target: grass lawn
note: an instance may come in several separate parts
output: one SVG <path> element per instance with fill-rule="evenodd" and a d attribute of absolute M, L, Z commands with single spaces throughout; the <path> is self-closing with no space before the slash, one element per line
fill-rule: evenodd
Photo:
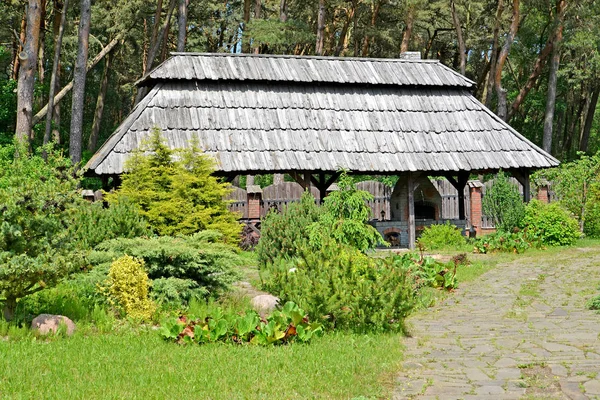
<path fill-rule="evenodd" d="M 4 341 L 0 341 L 0 398 L 36 398 L 40 399 L 77 398 L 127 398 L 160 399 L 164 398 L 231 399 L 261 398 L 276 399 L 310 398 L 345 399 L 363 396 L 369 398 L 387 398 L 393 387 L 394 376 L 402 357 L 401 335 L 355 335 L 331 334 L 315 340 L 310 345 L 294 345 L 271 348 L 226 345 L 180 346 L 162 341 L 154 331 L 133 333 L 129 331 L 125 333 L 99 334 L 89 336 L 77 335 L 69 339 Z"/>

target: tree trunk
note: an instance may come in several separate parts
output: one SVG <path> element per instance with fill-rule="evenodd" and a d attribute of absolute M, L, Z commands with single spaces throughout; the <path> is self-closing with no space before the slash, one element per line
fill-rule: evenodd
<path fill-rule="evenodd" d="M 495 69 L 495 86 L 498 97 L 498 102 L 497 115 L 504 120 L 507 121 L 507 95 L 506 91 L 502 86 L 501 81 L 503 68 L 510 52 L 511 47 L 519 27 L 520 19 L 520 0 L 513 0 L 513 14 L 510 29 L 503 47 L 498 58 L 497 65 Z"/>
<path fill-rule="evenodd" d="M 463 38 L 462 29 L 458 15 L 455 8 L 455 0 L 450 0 L 451 12 L 454 26 L 456 31 L 459 50 L 460 64 L 460 71 L 463 76 L 466 72 L 466 48 L 465 43 Z"/>
<path fill-rule="evenodd" d="M 348 30 L 351 22 L 352 22 L 354 13 L 354 8 L 350 11 L 346 11 L 346 19 L 343 26 L 339 37 L 337 46 L 334 53 L 334 56 L 339 57 L 341 53 L 345 47 L 348 34 Z"/>
<path fill-rule="evenodd" d="M 376 27 L 376 23 L 380 10 L 383 0 L 379 1 L 377 1 L 374 5 L 373 12 L 372 10 L 371 24 L 371 28 L 373 31 Z M 363 58 L 368 56 L 370 42 L 371 38 L 367 35 L 366 34 L 363 43 L 362 54 Z"/>
<path fill-rule="evenodd" d="M 286 22 L 287 20 L 287 1 L 285 0 L 280 0 L 280 7 L 279 18 L 280 22 Z"/>
<path fill-rule="evenodd" d="M 83 122 L 85 90 L 89 44 L 89 37 L 91 18 L 91 0 L 81 0 L 81 13 L 78 37 L 78 46 L 77 57 L 74 72 L 74 82 L 72 98 L 69 150 L 70 159 L 74 165 L 78 165 L 81 161 L 82 153 Z"/>
<path fill-rule="evenodd" d="M 33 135 L 33 124 L 32 120 L 33 112 L 34 88 L 36 70 L 40 29 L 41 11 L 40 0 L 29 0 L 28 4 L 26 30 L 26 36 L 23 50 L 19 55 L 20 62 L 17 95 L 16 137 L 23 141 L 32 139 Z"/>
<path fill-rule="evenodd" d="M 546 152 L 550 152 L 552 147 L 553 122 L 555 109 L 557 82 L 557 77 L 560 61 L 560 44 L 562 40 L 562 37 L 564 17 L 566 2 L 565 0 L 558 0 L 556 6 L 556 29 L 553 42 L 553 48 L 549 74 L 547 98 L 543 134 L 543 148 Z"/>
<path fill-rule="evenodd" d="M 102 51 L 96 55 L 92 61 L 87 65 L 86 73 L 92 69 L 114 48 L 118 43 L 121 37 L 119 36 L 112 40 L 108 45 L 104 47 Z M 72 80 L 54 97 L 55 109 L 58 104 L 74 86 L 74 81 Z M 40 121 L 45 116 L 48 111 L 48 103 L 34 116 L 33 121 L 34 125 Z"/>
<path fill-rule="evenodd" d="M 6 321 L 11 321 L 14 317 L 15 310 L 17 305 L 16 298 L 12 297 L 7 297 L 3 309 L 3 316 Z"/>
<path fill-rule="evenodd" d="M 161 45 L 163 41 L 166 36 L 169 26 L 171 17 L 173 13 L 176 4 L 176 0 L 171 0 L 167 14 L 166 19 L 161 29 L 159 34 L 157 34 L 156 38 L 152 44 L 148 53 L 148 58 L 146 64 L 147 69 L 143 72 L 142 76 L 144 76 L 152 69 L 156 56 Z M 147 93 L 147 89 L 143 87 L 138 89 L 134 104 L 135 106 Z M 160 21 L 160 17 L 155 21 L 155 25 L 154 29 L 158 29 L 157 28 L 156 24 Z M 162 6 L 162 0 L 158 3 Z M 158 15 L 158 9 L 157 12 Z"/>
<path fill-rule="evenodd" d="M 552 51 L 553 45 L 553 37 L 551 35 L 543 49 L 536 60 L 534 67 L 525 85 L 521 89 L 511 106 L 506 120 L 510 121 L 525 99 L 528 94 L 535 84 L 542 71 L 549 56 Z"/>
<path fill-rule="evenodd" d="M 55 48 L 54 55 L 49 94 L 48 109 L 54 109 L 54 102 L 55 92 L 57 88 L 57 82 L 60 60 L 60 56 L 66 20 L 66 16 L 69 0 L 65 0 L 60 11 L 60 20 L 58 24 L 58 31 L 55 37 Z M 47 144 L 50 140 L 53 112 L 48 112 L 46 118 L 46 122 L 43 140 L 43 144 Z M 56 30 L 56 17 L 59 13 L 57 6 L 59 2 L 55 1 L 55 32 Z"/>
<path fill-rule="evenodd" d="M 487 90 L 485 98 L 485 105 L 489 108 L 491 108 L 492 97 L 494 86 L 494 79 L 496 72 L 499 42 L 499 34 L 502 14 L 504 9 L 504 5 L 503 0 L 498 0 L 497 6 L 497 10 L 495 22 L 493 30 L 493 41 L 491 54 L 490 73 L 487 84 Z"/>
<path fill-rule="evenodd" d="M 248 25 L 250 18 L 251 0 L 244 0 L 243 19 L 244 23 L 243 26 L 243 36 L 244 38 L 242 44 L 242 53 L 250 53 L 251 49 L 251 43 L 248 30 Z"/>
<path fill-rule="evenodd" d="M 253 16 L 255 20 L 259 19 L 261 15 L 261 9 L 262 7 L 261 0 L 255 0 L 254 9 L 254 14 Z M 259 54 L 260 46 L 257 41 L 253 51 L 255 54 Z"/>
<path fill-rule="evenodd" d="M 20 28 L 19 42 L 17 47 L 17 51 L 15 53 L 13 64 L 13 68 L 11 77 L 14 81 L 18 79 L 20 64 L 20 55 L 23 50 L 22 44 L 24 44 L 26 40 L 26 34 L 27 18 L 28 14 L 27 12 L 28 8 L 26 7 L 21 21 Z"/>
<path fill-rule="evenodd" d="M 408 51 L 413 28 L 416 11 L 414 6 L 411 6 L 408 12 L 406 22 L 406 26 L 403 35 L 400 50 L 400 54 L 404 53 Z"/>
<path fill-rule="evenodd" d="M 44 56 L 45 46 L 44 47 L 45 40 L 45 36 L 46 26 L 45 22 L 46 16 L 46 10 L 47 4 L 46 0 L 41 0 L 41 8 L 40 27 L 40 31 L 38 55 L 38 78 L 39 82 L 44 82 L 45 78 L 44 60 Z"/>
<path fill-rule="evenodd" d="M 586 115 L 585 122 L 581 137 L 579 146 L 579 150 L 583 152 L 587 152 L 589 143 L 590 134 L 598 101 L 600 93 L 600 86 L 596 86 L 593 90 L 587 114 Z"/>
<path fill-rule="evenodd" d="M 179 0 L 178 21 L 178 31 L 177 52 L 185 52 L 185 46 L 187 38 L 187 12 L 188 0 Z"/>
<path fill-rule="evenodd" d="M 88 151 L 92 153 L 96 150 L 98 138 L 99 133 L 103 114 L 104 106 L 104 102 L 108 85 L 110 64 L 111 58 L 110 54 L 108 54 L 105 59 L 105 64 L 100 89 L 98 95 L 92 128 L 88 143 Z"/>
<path fill-rule="evenodd" d="M 324 42 L 325 18 L 325 0 L 319 0 L 318 16 L 317 25 L 317 32 L 315 50 L 315 54 L 320 56 L 323 52 Z"/>
<path fill-rule="evenodd" d="M 152 34 L 150 41 L 150 48 L 152 48 L 155 44 L 157 40 L 160 26 L 160 22 L 163 8 L 163 0 L 158 0 L 157 2 L 157 6 L 155 11 L 153 27 Z"/>

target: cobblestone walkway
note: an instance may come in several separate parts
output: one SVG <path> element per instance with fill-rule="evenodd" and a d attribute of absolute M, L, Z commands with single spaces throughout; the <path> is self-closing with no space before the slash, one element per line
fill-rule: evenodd
<path fill-rule="evenodd" d="M 600 399 L 600 315 L 586 309 L 585 302 L 596 293 L 600 280 L 600 248 L 595 247 L 554 252 L 540 256 L 526 255 L 514 262 L 496 267 L 470 284 L 466 284 L 442 303 L 416 315 L 408 321 L 412 337 L 405 340 L 405 358 L 394 399 Z"/>

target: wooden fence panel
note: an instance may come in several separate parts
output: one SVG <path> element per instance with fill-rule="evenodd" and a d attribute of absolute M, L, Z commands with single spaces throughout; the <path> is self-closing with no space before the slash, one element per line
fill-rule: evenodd
<path fill-rule="evenodd" d="M 358 190 L 368 191 L 373 197 L 373 199 L 367 202 L 372 211 L 371 219 L 376 220 L 390 220 L 391 214 L 390 201 L 393 188 L 390 187 L 380 182 L 371 180 L 357 183 L 355 186 Z"/>
<path fill-rule="evenodd" d="M 284 183 L 270 185 L 262 189 L 262 194 L 261 217 L 265 216 L 270 209 L 277 209 L 278 211 L 282 211 L 283 207 L 288 204 L 300 200 L 304 192 L 304 188 L 299 184 L 295 182 L 282 182 Z M 311 185 L 311 192 L 314 198 L 318 201 L 320 200 L 319 190 Z"/>
<path fill-rule="evenodd" d="M 248 214 L 247 191 L 238 187 L 234 186 L 232 192 L 225 196 L 225 200 L 229 202 L 229 206 L 230 211 L 240 213 L 242 219 L 248 219 Z"/>

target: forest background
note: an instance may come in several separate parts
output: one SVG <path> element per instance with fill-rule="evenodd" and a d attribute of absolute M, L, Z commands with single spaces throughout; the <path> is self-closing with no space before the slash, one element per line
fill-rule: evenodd
<path fill-rule="evenodd" d="M 28 139 L 34 148 L 52 140 L 67 150 L 73 162 L 85 162 L 109 136 L 144 94 L 136 89 L 135 82 L 175 51 L 310 55 L 346 57 L 396 58 L 405 51 L 420 52 L 423 59 L 437 59 L 476 82 L 475 96 L 528 138 L 562 160 L 576 159 L 578 152 L 595 153 L 600 147 L 600 123 L 596 112 L 600 90 L 598 75 L 600 64 L 600 3 L 594 0 L 226 0 L 3 0 L 0 4 L 0 144 L 11 142 L 15 136 Z"/>

